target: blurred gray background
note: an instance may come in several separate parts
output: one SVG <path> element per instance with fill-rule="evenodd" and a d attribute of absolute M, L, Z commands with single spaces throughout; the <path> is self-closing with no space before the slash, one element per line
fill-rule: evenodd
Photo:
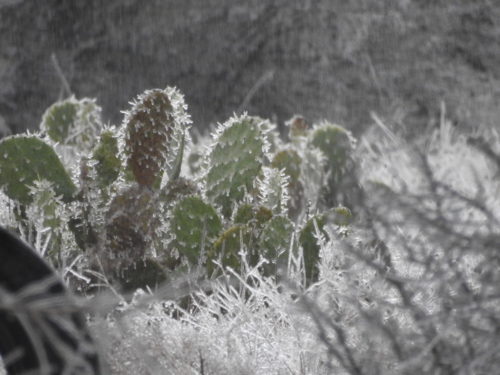
<path fill-rule="evenodd" d="M 78 97 L 96 97 L 103 108 L 106 120 L 116 124 L 121 122 L 121 110 L 127 109 L 130 100 L 145 89 L 175 85 L 184 93 L 196 126 L 201 129 L 243 110 L 282 122 L 298 112 L 311 121 L 325 118 L 348 127 L 358 134 L 369 125 L 371 110 L 400 126 L 406 133 L 414 133 L 435 125 L 441 103 L 445 104 L 448 116 L 459 126 L 474 127 L 478 125 L 497 126 L 500 112 L 500 2 L 483 0 L 432 1 L 428 0 L 171 0 L 0 0 L 0 120 L 14 132 L 37 127 L 46 107 L 71 92 Z"/>

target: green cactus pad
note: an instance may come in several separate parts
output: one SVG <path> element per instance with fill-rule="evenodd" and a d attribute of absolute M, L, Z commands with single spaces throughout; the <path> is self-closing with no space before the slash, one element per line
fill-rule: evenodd
<path fill-rule="evenodd" d="M 101 108 L 96 104 L 94 100 L 86 98 L 78 100 L 73 96 L 65 100 L 55 103 L 47 109 L 43 116 L 41 126 L 41 130 L 45 132 L 52 141 L 67 145 L 75 145 L 79 147 L 87 148 L 92 145 L 101 127 Z"/>
<path fill-rule="evenodd" d="M 4 138 L 0 143 L 0 185 L 8 196 L 12 199 L 24 204 L 29 204 L 32 200 L 30 196 L 30 188 L 36 180 L 46 180 L 52 183 L 55 194 L 62 196 L 63 201 L 68 202 L 72 200 L 76 190 L 76 188 L 57 155 L 52 148 L 36 136 L 26 135 Z"/>
<path fill-rule="evenodd" d="M 92 153 L 92 157 L 96 162 L 95 166 L 97 182 L 101 188 L 108 186 L 116 180 L 120 172 L 121 166 L 121 161 L 118 155 L 118 141 L 114 131 L 110 129 L 104 131 L 100 134 L 98 142 Z"/>
<path fill-rule="evenodd" d="M 321 150 L 327 159 L 327 167 L 334 172 L 334 177 L 344 175 L 347 161 L 353 148 L 353 139 L 351 135 L 347 130 L 340 126 L 327 123 L 323 123 L 315 128 L 311 134 L 311 144 Z"/>
<path fill-rule="evenodd" d="M 311 134 L 310 139 L 310 144 L 320 150 L 326 158 L 325 171 L 329 176 L 327 189 L 325 189 L 325 194 L 327 202 L 330 207 L 336 203 L 336 196 L 340 187 L 343 177 L 347 174 L 351 165 L 351 155 L 354 148 L 354 144 L 355 140 L 349 132 L 341 126 L 335 125 L 325 122 L 316 127 Z"/>
<path fill-rule="evenodd" d="M 242 201 L 246 193 L 251 192 L 255 187 L 256 179 L 260 172 L 263 164 L 267 157 L 268 142 L 261 128 L 261 119 L 244 115 L 240 117 L 233 117 L 224 124 L 220 126 L 215 135 L 214 144 L 208 156 L 207 165 L 208 170 L 206 176 L 206 194 L 209 199 L 217 204 L 226 218 L 230 217 L 235 204 Z"/>
<path fill-rule="evenodd" d="M 125 152 L 127 159 L 127 164 L 139 184 L 151 187 L 160 180 L 165 169 L 180 167 L 180 160 L 175 164 L 175 159 L 182 156 L 187 127 L 190 122 L 189 116 L 185 113 L 185 104 L 182 96 L 175 88 L 168 88 L 164 90 L 158 89 L 148 90 L 141 94 L 133 104 L 131 110 L 126 113 L 123 123 L 125 134 Z M 178 174 L 180 169 L 173 172 Z"/>
<path fill-rule="evenodd" d="M 286 216 L 275 216 L 266 223 L 260 235 L 258 246 L 260 254 L 267 259 L 269 263 L 263 266 L 264 275 L 275 275 L 280 267 L 286 267 L 288 259 L 288 253 L 290 249 L 292 236 L 294 229 L 294 225 Z"/>
<path fill-rule="evenodd" d="M 285 149 L 281 150 L 275 154 L 271 162 L 271 167 L 275 168 L 279 170 L 284 170 L 284 172 L 290 179 L 290 183 L 297 183 L 299 180 L 301 168 L 302 159 L 296 151 L 292 149 Z"/>
<path fill-rule="evenodd" d="M 207 254 L 207 272 L 209 276 L 211 276 L 218 273 L 218 268 L 213 261 L 220 261 L 224 267 L 231 267 L 234 271 L 239 271 L 241 263 L 240 251 L 246 249 L 247 251 L 252 240 L 252 230 L 249 226 L 237 224 L 231 227 L 221 234 Z"/>
<path fill-rule="evenodd" d="M 328 239 L 328 235 L 324 229 L 326 222 L 326 215 L 320 214 L 309 219 L 304 226 L 299 235 L 299 242 L 302 247 L 303 251 L 304 263 L 307 282 L 315 282 L 318 278 L 318 273 L 317 264 L 319 261 L 320 246 L 316 237 L 316 224 L 320 233 Z"/>
<path fill-rule="evenodd" d="M 213 242 L 222 229 L 222 224 L 215 209 L 210 205 L 204 202 L 200 197 L 194 196 L 182 198 L 172 209 L 170 221 L 170 228 L 173 238 L 170 248 L 188 259 L 189 263 L 194 265 L 199 263 L 202 250 L 206 251 L 211 247 Z"/>

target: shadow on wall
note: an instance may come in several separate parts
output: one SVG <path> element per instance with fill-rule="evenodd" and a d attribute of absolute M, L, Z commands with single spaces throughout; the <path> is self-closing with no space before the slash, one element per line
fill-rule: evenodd
<path fill-rule="evenodd" d="M 202 128 L 213 122 L 226 120 L 234 111 L 245 111 L 282 122 L 299 112 L 311 121 L 326 118 L 343 124 L 358 133 L 369 123 L 369 111 L 375 111 L 397 122 L 411 124 L 415 130 L 427 126 L 438 111 L 440 100 L 444 101 L 455 122 L 492 125 L 500 115 L 500 38 L 500 5 L 486 0 L 471 3 L 465 0 L 437 5 L 430 1 L 418 0 L 343 1 L 337 0 L 296 1 L 190 0 L 154 0 L 146 2 L 135 0 L 90 0 L 83 2 L 56 0 L 37 2 L 19 0 L 1 3 L 0 13 L 0 113 L 14 132 L 37 127 L 44 109 L 70 91 L 78 97 L 97 97 L 110 121 L 120 123 L 119 110 L 127 107 L 127 102 L 143 89 L 176 85 L 185 93 L 196 126 Z"/>

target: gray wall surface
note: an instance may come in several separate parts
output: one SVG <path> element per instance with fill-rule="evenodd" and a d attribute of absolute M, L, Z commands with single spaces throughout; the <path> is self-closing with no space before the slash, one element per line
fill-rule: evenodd
<path fill-rule="evenodd" d="M 500 2 L 486 0 L 442 2 L 419 0 L 346 1 L 342 0 L 250 0 L 84 0 L 0 0 L 0 119 L 15 132 L 37 127 L 45 108 L 68 93 L 68 89 L 78 97 L 97 97 L 107 120 L 117 124 L 121 122 L 120 110 L 128 109 L 128 101 L 145 89 L 175 85 L 185 93 L 196 126 L 202 128 L 217 121 L 223 121 L 234 112 L 247 110 L 252 114 L 273 118 L 281 123 L 297 112 L 312 121 L 325 118 L 360 132 L 370 123 L 370 111 L 375 111 L 393 121 L 404 123 L 409 131 L 418 131 L 432 123 L 443 100 L 449 114 L 456 123 L 469 127 L 481 124 L 495 126 L 500 114 Z"/>

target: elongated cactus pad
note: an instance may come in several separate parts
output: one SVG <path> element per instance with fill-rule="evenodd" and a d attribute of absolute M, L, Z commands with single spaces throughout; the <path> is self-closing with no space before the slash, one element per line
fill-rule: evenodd
<path fill-rule="evenodd" d="M 42 119 L 41 128 L 53 141 L 66 145 L 75 145 L 83 149 L 87 149 L 91 147 L 101 127 L 101 108 L 96 104 L 94 100 L 86 98 L 78 100 L 73 96 L 65 100 L 57 102 L 48 108 L 44 114 Z"/>
<path fill-rule="evenodd" d="M 51 182 L 55 193 L 62 196 L 63 201 L 68 202 L 72 200 L 76 190 L 76 188 L 57 155 L 54 150 L 37 136 L 26 135 L 4 138 L 0 143 L 0 185 L 8 196 L 12 199 L 24 204 L 29 204 L 32 200 L 29 193 L 34 181 L 43 179 Z"/>
<path fill-rule="evenodd" d="M 288 253 L 290 250 L 292 237 L 294 230 L 294 225 L 286 216 L 275 216 L 266 223 L 260 235 L 258 245 L 259 253 L 266 258 L 269 263 L 263 266 L 264 275 L 276 275 L 280 268 L 286 268 L 288 259 Z"/>
<path fill-rule="evenodd" d="M 170 221 L 170 226 L 173 237 L 171 245 L 171 249 L 187 259 L 190 264 L 195 265 L 202 262 L 199 257 L 210 248 L 222 229 L 222 224 L 215 209 L 210 205 L 206 203 L 198 196 L 192 196 L 184 198 L 177 203 L 173 209 Z"/>
<path fill-rule="evenodd" d="M 244 115 L 240 117 L 233 117 L 217 129 L 213 146 L 208 155 L 206 181 L 206 193 L 207 197 L 221 207 L 222 212 L 225 217 L 230 217 L 235 204 L 242 201 L 246 193 L 251 192 L 255 187 L 256 180 L 264 162 L 267 158 L 268 142 L 261 128 L 262 119 Z"/>
<path fill-rule="evenodd" d="M 123 123 L 125 134 L 125 152 L 127 159 L 127 164 L 139 184 L 151 187 L 156 183 L 161 180 L 164 170 L 174 168 L 175 160 L 179 158 L 179 152 L 183 152 L 187 128 L 191 121 L 185 111 L 186 107 L 182 95 L 174 88 L 168 88 L 164 90 L 160 89 L 148 90 L 141 94 L 133 104 L 130 111 L 126 113 Z M 176 165 L 182 164 L 179 161 Z"/>

